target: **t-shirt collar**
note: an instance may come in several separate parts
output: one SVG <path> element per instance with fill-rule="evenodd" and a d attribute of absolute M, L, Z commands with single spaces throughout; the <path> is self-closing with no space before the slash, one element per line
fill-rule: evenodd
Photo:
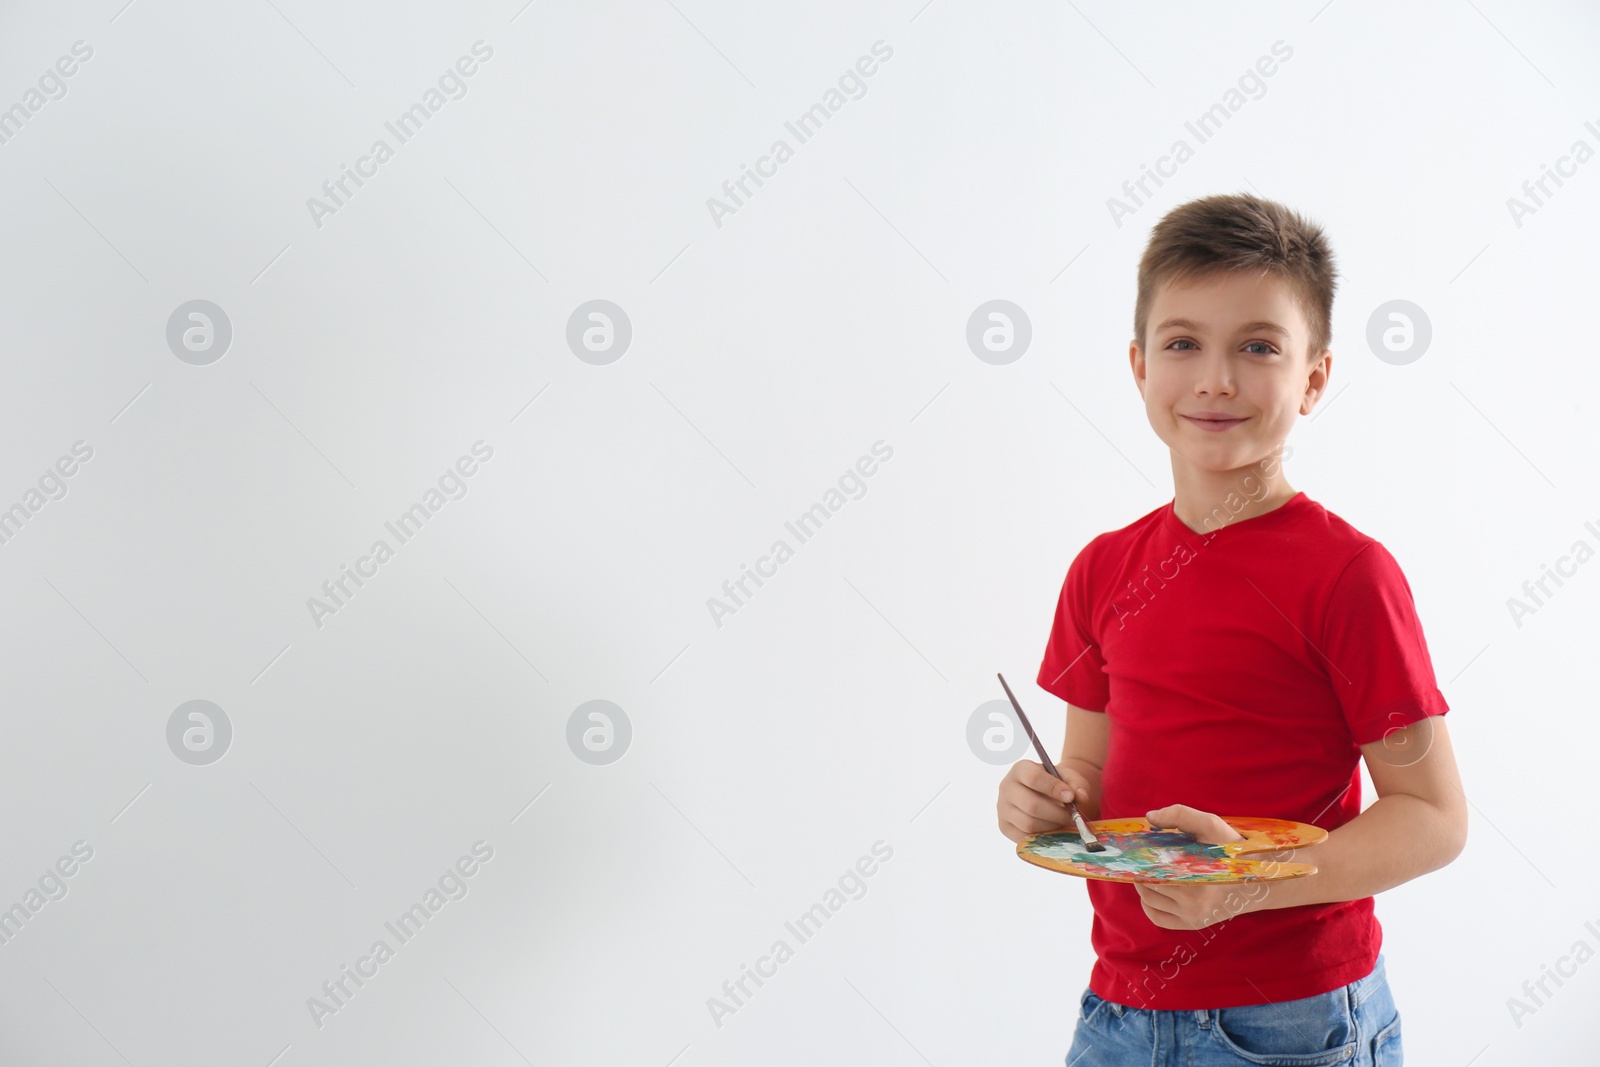
<path fill-rule="evenodd" d="M 1231 519 L 1220 527 L 1206 531 L 1192 531 L 1175 513 L 1175 497 L 1165 508 L 1163 513 L 1166 524 L 1176 532 L 1187 535 L 1213 537 L 1226 531 L 1245 528 L 1259 532 L 1294 517 L 1312 502 L 1301 489 L 1279 506 L 1263 514 L 1243 519 Z M 1227 515 L 1226 505 L 1219 505 L 1218 509 Z"/>

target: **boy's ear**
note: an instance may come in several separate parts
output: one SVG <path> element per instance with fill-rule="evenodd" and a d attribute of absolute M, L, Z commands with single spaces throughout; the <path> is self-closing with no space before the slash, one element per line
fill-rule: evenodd
<path fill-rule="evenodd" d="M 1146 373 L 1145 360 L 1138 340 L 1134 339 L 1130 343 L 1129 355 L 1131 368 L 1138 388 L 1142 397 L 1144 393 L 1145 377 Z"/>
<path fill-rule="evenodd" d="M 1331 349 L 1323 349 L 1309 370 L 1306 391 L 1300 407 L 1300 414 L 1307 415 L 1311 413 L 1321 396 L 1325 394 L 1331 373 L 1332 354 Z"/>

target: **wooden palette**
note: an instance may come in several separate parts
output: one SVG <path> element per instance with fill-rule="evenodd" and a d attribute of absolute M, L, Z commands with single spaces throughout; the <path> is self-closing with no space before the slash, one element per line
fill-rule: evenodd
<path fill-rule="evenodd" d="M 1311 846 L 1327 840 L 1327 831 L 1315 825 L 1279 819 L 1223 816 L 1224 821 L 1244 836 L 1244 840 L 1221 844 L 1201 844 L 1194 835 L 1173 829 L 1153 829 L 1145 818 L 1098 820 L 1088 824 L 1107 851 L 1089 852 L 1076 830 L 1033 835 L 1018 843 L 1016 851 L 1024 861 L 1058 872 L 1088 879 L 1120 882 L 1226 884 L 1288 879 L 1313 874 L 1318 870 L 1313 864 L 1250 859 L 1247 855 Z"/>

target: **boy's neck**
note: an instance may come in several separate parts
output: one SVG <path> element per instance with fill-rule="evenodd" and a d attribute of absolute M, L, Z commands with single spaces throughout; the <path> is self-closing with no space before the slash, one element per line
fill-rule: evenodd
<path fill-rule="evenodd" d="M 1196 469 L 1173 455 L 1174 513 L 1183 524 L 1197 533 L 1212 533 L 1219 525 L 1219 517 L 1228 525 L 1273 511 L 1291 499 L 1297 492 L 1288 482 L 1280 464 L 1273 464 L 1273 473 L 1270 477 L 1262 473 L 1260 464 L 1253 464 L 1235 470 L 1215 471 Z M 1241 510 L 1233 510 L 1242 502 Z"/>

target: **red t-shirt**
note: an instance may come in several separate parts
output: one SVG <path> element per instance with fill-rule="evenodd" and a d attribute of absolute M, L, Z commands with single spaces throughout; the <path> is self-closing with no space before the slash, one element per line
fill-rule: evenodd
<path fill-rule="evenodd" d="M 1359 746 L 1424 717 L 1446 713 L 1409 587 L 1396 561 L 1383 546 L 1299 492 L 1270 512 L 1197 534 L 1180 521 L 1171 502 L 1119 530 L 1098 535 L 1078 554 L 1067 572 L 1037 683 L 1074 706 L 1109 714 L 1109 744 L 1102 777 L 1100 818 L 1137 817 L 1175 802 L 1217 814 L 1292 819 L 1334 830 L 1361 812 Z M 1149 921 L 1134 884 L 1088 880 L 1095 962 L 1089 987 L 1107 1001 L 1154 1009 L 1222 1008 L 1302 998 L 1330 991 L 1370 974 L 1382 943 L 1373 898 L 1243 913 L 1195 931 L 1167 930 Z M 1237 887 L 1258 900 L 1262 885 Z"/>

